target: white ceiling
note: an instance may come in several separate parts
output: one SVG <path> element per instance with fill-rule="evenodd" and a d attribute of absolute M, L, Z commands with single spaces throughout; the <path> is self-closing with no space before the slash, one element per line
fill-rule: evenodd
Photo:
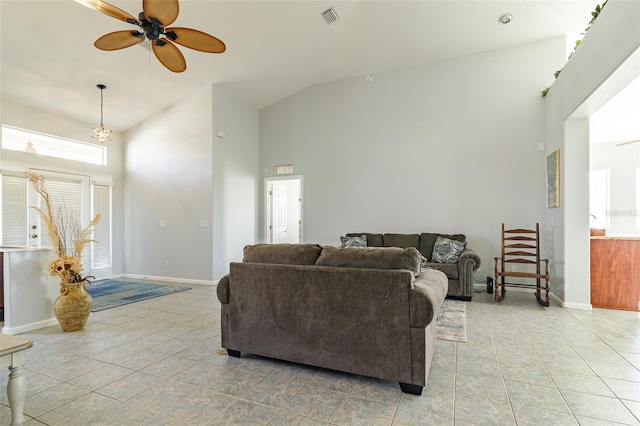
<path fill-rule="evenodd" d="M 117 131 L 127 130 L 154 113 L 216 83 L 254 107 L 262 108 L 314 84 L 407 67 L 568 34 L 575 35 L 584 29 L 597 0 L 462 1 L 456 0 L 388 1 L 299 1 L 225 1 L 181 0 L 179 16 L 173 26 L 194 28 L 214 35 L 226 43 L 227 51 L 221 55 L 208 54 L 180 47 L 187 61 L 187 71 L 177 75 L 163 68 L 150 51 L 146 42 L 123 50 L 108 52 L 97 50 L 92 43 L 104 33 L 137 27 L 99 13 L 70 0 L 58 1 L 0 0 L 1 94 L 3 98 L 91 123 L 98 123 L 100 94 L 95 84 L 104 83 L 104 126 Z M 112 4 L 136 16 L 142 10 L 141 1 L 112 0 Z M 342 19 L 331 25 L 326 23 L 320 14 L 331 5 Z M 507 25 L 498 24 L 498 17 L 505 12 L 514 14 L 513 21 Z M 549 69 L 550 81 L 555 70 Z"/>
<path fill-rule="evenodd" d="M 626 144 L 633 141 L 640 141 L 640 78 L 637 78 L 601 108 L 590 116 L 590 144 L 596 144 L 605 143 Z"/>

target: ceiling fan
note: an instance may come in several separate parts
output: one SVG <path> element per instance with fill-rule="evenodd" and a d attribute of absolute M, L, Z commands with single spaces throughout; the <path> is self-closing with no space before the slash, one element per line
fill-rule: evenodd
<path fill-rule="evenodd" d="M 621 146 L 636 143 L 640 142 L 640 138 L 639 140 L 635 140 L 624 142 L 618 143 L 614 146 Z"/>
<path fill-rule="evenodd" d="M 75 1 L 101 13 L 140 27 L 142 31 L 133 30 L 124 30 L 109 33 L 97 39 L 94 44 L 96 48 L 107 51 L 118 50 L 138 44 L 146 39 L 150 40 L 153 52 L 159 61 L 169 70 L 177 73 L 182 72 L 186 69 L 186 61 L 176 44 L 207 53 L 223 53 L 226 49 L 225 44 L 217 38 L 201 31 L 188 28 L 166 28 L 178 18 L 179 6 L 178 0 L 142 0 L 142 10 L 137 19 L 132 15 L 104 1 L 98 0 L 75 0 Z"/>

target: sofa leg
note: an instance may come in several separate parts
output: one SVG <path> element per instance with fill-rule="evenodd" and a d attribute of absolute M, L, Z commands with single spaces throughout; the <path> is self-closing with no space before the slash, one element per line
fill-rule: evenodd
<path fill-rule="evenodd" d="M 233 357 L 240 358 L 241 356 L 241 352 L 239 351 L 232 350 L 227 348 L 227 351 L 228 355 Z"/>
<path fill-rule="evenodd" d="M 411 394 L 416 395 L 421 395 L 422 393 L 423 387 L 421 386 L 399 382 L 402 392 Z"/>

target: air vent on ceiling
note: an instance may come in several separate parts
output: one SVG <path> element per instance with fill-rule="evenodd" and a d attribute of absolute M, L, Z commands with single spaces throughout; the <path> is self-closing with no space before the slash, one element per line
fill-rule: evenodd
<path fill-rule="evenodd" d="M 288 164 L 286 165 L 276 165 L 274 168 L 275 175 L 293 174 L 293 166 L 292 164 Z"/>
<path fill-rule="evenodd" d="M 322 12 L 322 15 L 327 23 L 331 24 L 335 22 L 339 19 L 339 17 L 337 13 L 333 7 L 332 7 Z"/>

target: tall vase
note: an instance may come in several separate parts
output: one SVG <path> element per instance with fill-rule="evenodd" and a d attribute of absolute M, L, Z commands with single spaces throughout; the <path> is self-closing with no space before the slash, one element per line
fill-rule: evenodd
<path fill-rule="evenodd" d="M 82 330 L 84 327 L 91 311 L 93 301 L 91 295 L 85 291 L 85 282 L 77 283 L 60 283 L 60 294 L 54 302 L 53 309 L 55 315 L 63 330 L 67 332 Z"/>

